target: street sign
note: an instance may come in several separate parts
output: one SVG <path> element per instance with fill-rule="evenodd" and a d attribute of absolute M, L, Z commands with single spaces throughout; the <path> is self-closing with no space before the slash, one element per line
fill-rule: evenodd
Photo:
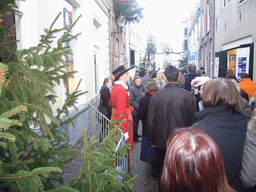
<path fill-rule="evenodd" d="M 188 60 L 193 61 L 191 60 L 195 60 L 195 55 L 189 55 L 188 58 Z"/>

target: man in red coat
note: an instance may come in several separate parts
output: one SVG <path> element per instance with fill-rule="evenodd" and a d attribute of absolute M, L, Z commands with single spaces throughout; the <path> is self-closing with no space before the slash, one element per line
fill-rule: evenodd
<path fill-rule="evenodd" d="M 133 126 L 132 121 L 133 123 L 132 117 L 132 113 L 133 107 L 131 107 L 130 102 L 130 98 L 127 91 L 128 90 L 128 86 L 127 85 L 130 80 L 130 76 L 128 72 L 131 69 L 125 69 L 123 65 L 114 70 L 113 73 L 114 77 L 115 77 L 114 81 L 114 85 L 112 89 L 111 90 L 111 95 L 110 99 L 109 104 L 113 109 L 114 107 L 113 116 L 113 121 L 114 121 L 121 115 L 119 121 L 125 120 L 120 127 L 120 128 L 125 136 L 126 139 L 128 144 L 130 144 L 131 150 L 133 147 Z"/>

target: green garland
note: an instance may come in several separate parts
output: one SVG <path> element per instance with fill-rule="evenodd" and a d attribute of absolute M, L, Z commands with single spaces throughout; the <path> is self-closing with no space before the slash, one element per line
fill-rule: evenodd
<path fill-rule="evenodd" d="M 139 7 L 136 1 L 137 0 L 127 0 L 122 2 L 116 1 L 114 3 L 114 8 L 115 20 L 117 20 L 122 12 L 123 15 L 127 23 L 128 22 L 139 22 L 143 17 L 143 16 L 142 12 L 143 8 Z"/>

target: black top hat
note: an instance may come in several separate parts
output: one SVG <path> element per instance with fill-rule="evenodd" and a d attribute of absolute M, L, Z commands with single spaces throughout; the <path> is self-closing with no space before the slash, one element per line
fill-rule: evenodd
<path fill-rule="evenodd" d="M 125 69 L 124 65 L 122 65 L 120 66 L 111 73 L 113 74 L 115 78 L 114 81 L 116 81 L 124 74 L 128 71 L 130 70 L 130 68 L 126 69 Z"/>

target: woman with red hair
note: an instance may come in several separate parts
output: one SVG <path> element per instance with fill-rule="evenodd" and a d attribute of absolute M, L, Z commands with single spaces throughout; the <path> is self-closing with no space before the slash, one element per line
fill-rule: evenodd
<path fill-rule="evenodd" d="M 161 190 L 167 192 L 207 192 L 235 192 L 229 185 L 226 178 L 225 173 L 222 156 L 220 151 L 216 143 L 203 131 L 197 128 L 188 127 L 190 128 L 184 128 L 176 129 L 169 137 L 167 141 L 166 152 L 164 164 L 161 179 Z"/>

